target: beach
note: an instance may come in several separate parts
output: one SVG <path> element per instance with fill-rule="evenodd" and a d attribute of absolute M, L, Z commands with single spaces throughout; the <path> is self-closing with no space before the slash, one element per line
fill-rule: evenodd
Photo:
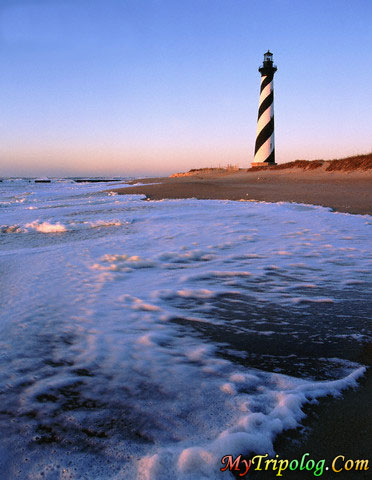
<path fill-rule="evenodd" d="M 132 186 L 114 190 L 119 194 L 143 194 L 150 200 L 197 198 L 242 201 L 291 202 L 325 206 L 336 212 L 353 214 L 372 215 L 372 170 L 334 171 L 328 172 L 325 165 L 312 171 L 299 168 L 289 168 L 275 171 L 267 169 L 231 171 L 197 171 L 175 176 L 139 179 L 131 182 Z M 333 459 L 341 454 L 349 458 L 370 458 L 370 446 L 372 442 L 372 423 L 371 410 L 368 405 L 372 396 L 372 376 L 369 368 L 357 389 L 344 392 L 341 399 L 321 399 L 319 405 L 310 407 L 301 432 L 293 430 L 286 432 L 276 440 L 275 449 L 281 458 L 299 458 L 305 452 L 311 452 L 312 458 L 319 459 L 326 458 L 326 465 L 331 465 Z M 372 343 L 355 351 L 355 359 L 368 367 L 372 367 Z M 343 471 L 349 479 L 370 479 L 370 471 Z M 252 478 L 277 478 L 276 472 L 251 472 Z M 299 478 L 298 472 L 285 471 L 285 476 L 289 478 Z M 340 473 L 327 470 L 326 475 L 331 478 L 340 478 Z M 300 478 L 314 478 L 314 473 L 305 471 L 300 474 Z M 236 478 L 241 478 L 237 473 Z"/>
<path fill-rule="evenodd" d="M 369 367 L 365 375 L 360 381 L 357 389 L 349 389 L 338 399 L 333 398 L 321 399 L 317 405 L 310 406 L 306 411 L 307 415 L 300 430 L 290 430 L 278 438 L 275 445 L 275 450 L 282 459 L 299 459 L 306 453 L 310 453 L 308 457 L 317 461 L 324 459 L 329 469 L 322 474 L 328 478 L 346 478 L 352 480 L 366 480 L 371 477 L 371 469 L 372 413 L 369 406 L 372 395 L 371 352 L 371 343 L 363 351 L 359 353 L 361 362 Z M 345 460 L 352 459 L 369 459 L 369 469 L 365 471 L 347 471 L 335 472 L 331 469 L 332 462 L 340 455 L 344 456 Z M 299 478 L 304 479 L 314 478 L 314 472 L 305 470 L 301 472 L 285 470 L 282 477 L 293 479 Z M 277 478 L 277 472 L 265 471 L 263 472 L 253 472 L 252 478 L 261 479 L 272 479 Z M 336 470 L 343 466 L 343 462 L 338 459 L 335 465 Z"/>
<path fill-rule="evenodd" d="M 0 290 L 1 406 L 0 415 L 0 465 L 4 479 L 33 480 L 37 478 L 166 480 L 215 479 L 233 478 L 232 473 L 220 471 L 223 455 L 266 454 L 298 459 L 308 451 L 315 460 L 325 458 L 329 467 L 335 454 L 361 460 L 367 457 L 371 436 L 368 403 L 370 396 L 370 293 L 372 285 L 371 216 L 337 213 L 321 206 L 291 202 L 243 201 L 187 198 L 147 201 L 141 189 L 188 184 L 190 178 L 176 177 L 169 180 L 144 179 L 153 185 L 128 186 L 130 179 L 123 178 L 127 195 L 116 194 L 117 182 L 90 183 L 61 178 L 38 184 L 29 179 L 4 178 L 0 188 L 2 219 L 0 227 L 1 265 L 7 287 Z M 285 472 L 289 478 L 313 478 L 314 472 Z M 363 478 L 366 472 L 348 472 L 348 478 Z M 217 183 L 229 181 L 223 171 Z M 190 183 L 201 185 L 206 179 L 198 178 Z M 265 471 L 263 479 L 276 474 Z"/>
<path fill-rule="evenodd" d="M 0 480 L 310 480 L 372 480 L 372 220 L 371 63 L 367 60 L 371 36 L 372 1 L 325 1 L 127 0 L 86 1 L 21 0 L 1 2 L 2 75 L 0 173 Z"/>
<path fill-rule="evenodd" d="M 323 168 L 308 171 L 298 168 L 274 171 L 270 170 L 229 172 L 217 173 L 196 173 L 189 176 L 175 177 L 148 178 L 135 180 L 132 187 L 117 188 L 113 190 L 121 194 L 144 194 L 147 198 L 157 200 L 165 198 L 172 199 L 190 198 L 247 201 L 286 202 L 292 202 L 325 206 L 340 212 L 358 214 L 372 214 L 372 170 L 347 172 L 328 172 Z M 136 186 L 137 181 L 142 186 Z"/>

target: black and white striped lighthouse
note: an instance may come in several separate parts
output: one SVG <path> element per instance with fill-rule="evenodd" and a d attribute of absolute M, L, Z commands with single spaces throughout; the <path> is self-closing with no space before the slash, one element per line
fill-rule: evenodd
<path fill-rule="evenodd" d="M 275 165 L 274 125 L 274 113 L 273 102 L 274 98 L 273 83 L 273 78 L 277 68 L 273 63 L 273 54 L 268 50 L 264 55 L 264 60 L 263 64 L 259 69 L 261 76 L 261 82 L 258 117 L 257 124 L 257 131 L 254 160 L 251 167 L 258 166 L 266 166 Z"/>

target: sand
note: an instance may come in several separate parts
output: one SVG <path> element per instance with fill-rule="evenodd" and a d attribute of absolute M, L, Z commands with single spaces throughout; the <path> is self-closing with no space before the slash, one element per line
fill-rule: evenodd
<path fill-rule="evenodd" d="M 372 478 L 372 427 L 372 411 L 371 407 L 372 391 L 372 344 L 366 344 L 358 360 L 363 364 L 369 366 L 366 373 L 359 382 L 358 388 L 344 391 L 341 400 L 330 397 L 320 400 L 318 405 L 309 405 L 306 409 L 307 416 L 303 423 L 304 430 L 288 431 L 279 436 L 275 444 L 275 450 L 281 459 L 300 459 L 304 453 L 309 452 L 311 457 L 316 462 L 325 458 L 325 466 L 329 467 L 329 471 L 324 471 L 322 478 L 329 478 L 353 480 L 364 480 Z M 369 459 L 369 471 L 352 471 L 333 472 L 331 466 L 334 458 L 342 454 L 346 460 Z M 292 471 L 286 470 L 283 474 L 283 478 L 296 479 L 316 478 L 313 471 Z M 256 472 L 251 478 L 264 479 L 278 478 L 275 473 L 268 471 L 264 472 Z M 337 462 L 337 467 L 341 466 L 341 462 Z"/>
<path fill-rule="evenodd" d="M 322 168 L 312 171 L 308 171 L 298 168 L 284 170 L 247 172 L 243 171 L 228 173 L 210 173 L 171 178 L 169 177 L 140 179 L 133 182 L 134 186 L 123 188 L 112 189 L 120 194 L 143 194 L 150 199 L 174 199 L 187 198 L 210 199 L 243 200 L 252 200 L 272 202 L 293 202 L 326 206 L 336 211 L 357 214 L 372 214 L 372 170 L 348 172 L 327 172 Z M 147 184 L 135 187 L 135 183 Z"/>
<path fill-rule="evenodd" d="M 324 167 L 309 171 L 297 168 L 283 170 L 267 171 L 210 172 L 177 177 L 147 178 L 133 181 L 133 186 L 113 189 L 120 194 L 144 194 L 149 199 L 180 199 L 184 198 L 241 200 L 276 202 L 283 201 L 319 205 L 331 208 L 335 211 L 356 214 L 372 214 L 372 170 L 358 170 L 350 172 L 327 172 Z M 321 400 L 318 406 L 309 406 L 304 424 L 305 431 L 289 431 L 280 436 L 276 442 L 276 451 L 281 458 L 298 459 L 307 451 L 314 460 L 326 459 L 329 470 L 324 472 L 324 476 L 328 478 L 367 479 L 372 477 L 372 460 L 371 455 L 372 435 L 372 409 L 370 408 L 372 396 L 372 373 L 369 367 L 361 382 L 358 389 L 345 391 L 342 399 L 327 398 Z M 353 471 L 336 473 L 331 471 L 332 459 L 339 455 L 344 455 L 346 459 L 369 459 L 370 470 L 362 472 Z M 372 345 L 367 345 L 359 359 L 361 363 L 370 367 L 372 365 Z M 282 476 L 289 478 L 314 478 L 314 472 L 286 471 Z M 267 471 L 260 474 L 254 474 L 252 478 L 279 478 Z"/>

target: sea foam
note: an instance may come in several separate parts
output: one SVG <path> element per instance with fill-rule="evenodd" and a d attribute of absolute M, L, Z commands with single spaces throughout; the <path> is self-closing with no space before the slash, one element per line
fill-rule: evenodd
<path fill-rule="evenodd" d="M 100 193 L 97 185 L 56 184 L 54 190 L 36 187 L 33 197 L 38 215 L 19 204 L 5 206 L 2 221 L 9 232 L 24 231 L 25 235 L 2 235 L 1 261 L 7 274 L 7 289 L 2 301 L 0 330 L 2 411 L 0 417 L 0 459 L 3 479 L 108 479 L 189 480 L 233 478 L 228 472 L 219 472 L 221 457 L 227 454 L 274 452 L 273 441 L 284 430 L 299 426 L 304 417 L 304 406 L 327 394 L 339 396 L 344 388 L 355 387 L 365 368 L 354 360 L 360 343 L 371 341 L 368 317 L 370 302 L 367 289 L 372 285 L 371 226 L 362 217 L 338 215 L 318 207 L 260 203 L 183 200 L 144 203 L 142 196 L 119 197 Z M 24 198 L 24 185 L 16 183 L 11 194 Z M 343 250 L 349 240 L 354 250 Z M 30 232 L 58 234 L 64 235 L 40 235 Z"/>
<path fill-rule="evenodd" d="M 44 222 L 40 222 L 36 220 L 32 222 L 25 225 L 26 229 L 32 229 L 37 231 L 41 233 L 61 233 L 66 232 L 67 229 L 66 229 L 65 225 L 64 225 L 59 222 L 53 224 L 46 221 Z"/>

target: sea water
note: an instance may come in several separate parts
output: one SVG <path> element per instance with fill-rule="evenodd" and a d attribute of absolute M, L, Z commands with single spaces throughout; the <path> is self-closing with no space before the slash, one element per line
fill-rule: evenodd
<path fill-rule="evenodd" d="M 273 439 L 284 430 L 297 427 L 304 417 L 303 405 L 327 394 L 338 395 L 343 389 L 357 386 L 357 379 L 365 372 L 355 353 L 371 338 L 369 327 L 372 274 L 372 217 L 336 213 L 321 207 L 300 204 L 183 200 L 146 201 L 142 195 L 122 196 L 112 193 L 113 184 L 77 184 L 70 180 L 54 180 L 49 184 L 36 184 L 26 179 L 4 179 L 0 186 L 0 466 L 2 479 L 168 479 L 191 480 L 229 478 L 229 472 L 220 472 L 222 456 L 253 452 L 274 454 Z"/>

